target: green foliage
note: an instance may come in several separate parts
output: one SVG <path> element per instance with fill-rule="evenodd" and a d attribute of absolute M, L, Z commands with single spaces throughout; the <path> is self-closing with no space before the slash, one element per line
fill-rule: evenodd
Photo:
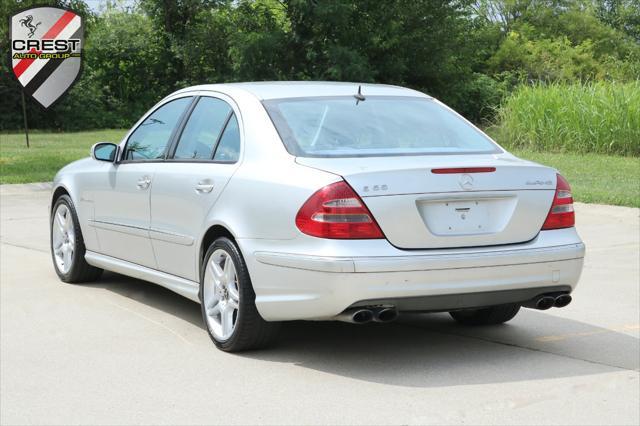
<path fill-rule="evenodd" d="M 174 89 L 174 85 L 167 81 L 167 76 L 171 71 L 157 60 L 165 55 L 160 37 L 152 23 L 151 19 L 141 14 L 133 14 L 115 10 L 108 10 L 86 40 L 84 81 L 93 89 L 89 99 L 84 92 L 74 91 L 72 99 L 82 96 L 81 102 L 86 102 L 85 108 L 92 109 L 92 114 L 98 121 L 87 127 L 96 128 L 113 126 L 124 127 L 130 126 L 132 122 L 156 102 Z"/>
<path fill-rule="evenodd" d="M 531 40 L 516 32 L 511 32 L 502 44 L 496 53 L 488 62 L 490 69 L 496 73 L 500 71 L 509 71 L 518 72 L 528 82 L 565 82 L 599 80 L 606 75 L 605 67 L 593 57 L 593 44 L 589 39 L 576 46 L 572 45 L 567 37 L 561 37 L 554 39 Z"/>
<path fill-rule="evenodd" d="M 230 81 L 273 80 L 280 80 L 287 79 L 291 66 L 292 58 L 287 49 L 288 40 L 287 29 L 288 25 L 283 5 L 275 0 L 259 0 L 255 1 L 240 1 L 236 8 L 228 8 L 228 13 L 231 18 L 231 26 L 235 31 L 229 31 L 229 54 L 227 60 L 231 65 L 230 76 L 224 80 Z"/>
<path fill-rule="evenodd" d="M 556 152 L 595 153 L 640 156 L 640 81 L 625 84 L 601 82 L 597 83 L 565 85 L 561 84 L 522 86 L 506 100 L 499 112 L 497 125 L 489 131 L 507 147 L 537 151 Z"/>
<path fill-rule="evenodd" d="M 640 9 L 637 0 L 595 0 L 596 15 L 605 23 L 610 26 L 626 33 L 640 44 Z"/>
<path fill-rule="evenodd" d="M 640 45 L 637 41 L 599 19 L 592 8 L 578 2 L 566 2 L 556 8 L 535 6 L 536 2 L 516 2 L 530 5 L 526 12 L 518 19 L 510 19 L 509 29 L 494 55 L 487 61 L 488 69 L 494 75 L 503 72 L 517 72 L 526 82 L 567 82 L 609 80 L 630 81 L 639 78 L 638 66 L 640 55 Z"/>
<path fill-rule="evenodd" d="M 69 5 L 85 15 L 87 26 L 82 77 L 69 95 L 47 112 L 28 99 L 28 116 L 32 127 L 69 130 L 108 127 L 127 127 L 158 100 L 178 88 L 198 84 L 237 81 L 283 80 L 332 80 L 387 83 L 408 86 L 434 95 L 476 123 L 492 122 L 501 102 L 522 84 L 555 83 L 580 83 L 602 81 L 628 82 L 640 79 L 639 9 L 635 0 L 449 0 L 444 2 L 428 0 L 329 0 L 139 0 L 134 7 L 111 1 L 100 13 L 94 15 L 82 0 L 49 0 L 44 3 Z M 10 70 L 8 55 L 2 55 L 0 67 L 0 130 L 22 128 L 20 88 Z M 2 16 L 9 16 L 20 8 L 42 3 L 37 0 L 0 0 Z M 8 19 L 0 20 L 0 50 L 8 50 Z"/>

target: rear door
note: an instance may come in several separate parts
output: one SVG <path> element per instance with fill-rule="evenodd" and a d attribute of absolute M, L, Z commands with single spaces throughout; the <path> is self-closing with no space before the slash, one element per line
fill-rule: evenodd
<path fill-rule="evenodd" d="M 296 158 L 298 163 L 328 171 L 341 175 L 361 197 L 377 221 L 388 240 L 398 248 L 408 249 L 467 247 L 519 243 L 533 239 L 539 232 L 549 211 L 555 191 L 556 173 L 554 169 L 517 159 L 509 154 L 460 155 L 348 158 Z"/>
<path fill-rule="evenodd" d="M 184 97 L 163 104 L 145 118 L 129 136 L 125 145 L 121 161 L 113 166 L 96 180 L 94 194 L 94 218 L 90 223 L 95 228 L 100 253 L 152 268 L 157 266 L 149 237 L 150 215 L 150 193 L 157 167 L 165 159 L 168 147 L 185 111 L 194 98 Z"/>
<path fill-rule="evenodd" d="M 157 167 L 151 192 L 151 224 L 150 235 L 153 248 L 158 262 L 158 269 L 194 281 L 199 281 L 197 243 L 204 233 L 205 220 L 212 209 L 216 208 L 215 203 L 232 175 L 238 166 L 240 157 L 241 137 L 238 111 L 233 108 L 232 100 L 222 95 L 218 97 L 207 95 L 200 97 L 183 127 L 167 161 Z"/>

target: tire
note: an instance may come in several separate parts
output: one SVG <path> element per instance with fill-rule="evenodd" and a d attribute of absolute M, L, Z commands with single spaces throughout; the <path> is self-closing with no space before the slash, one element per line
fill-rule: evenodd
<path fill-rule="evenodd" d="M 492 325 L 504 323 L 514 318 L 520 309 L 520 304 L 506 304 L 480 309 L 476 309 L 456 311 L 450 312 L 450 315 L 458 322 L 465 325 L 471 325 L 475 326 L 486 325 Z"/>
<path fill-rule="evenodd" d="M 102 269 L 94 267 L 88 264 L 85 259 L 85 255 L 86 251 L 76 211 L 71 198 L 67 195 L 62 195 L 56 199 L 53 207 L 51 211 L 50 224 L 50 249 L 54 268 L 61 281 L 68 283 L 77 283 L 90 282 L 99 279 L 103 271 Z M 56 253 L 61 253 L 61 247 L 57 247 L 61 238 L 65 245 L 65 252 L 68 250 L 72 252 L 67 256 L 67 261 L 63 263 Z M 64 220 L 64 224 L 59 222 L 57 217 L 59 213 Z"/>
<path fill-rule="evenodd" d="M 237 352 L 247 350 L 264 348 L 273 342 L 277 334 L 279 323 L 265 321 L 259 314 L 255 305 L 255 295 L 246 264 L 236 244 L 228 238 L 220 237 L 211 244 L 205 255 L 201 274 L 199 294 L 204 325 L 213 343 L 220 349 L 227 352 Z M 231 276 L 235 273 L 235 279 Z M 228 264 L 229 259 L 232 263 Z"/>

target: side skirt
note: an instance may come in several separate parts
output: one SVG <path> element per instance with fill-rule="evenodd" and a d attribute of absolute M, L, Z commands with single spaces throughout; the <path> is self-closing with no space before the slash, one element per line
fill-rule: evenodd
<path fill-rule="evenodd" d="M 154 283 L 177 293 L 193 301 L 200 303 L 198 296 L 199 284 L 195 282 L 136 264 L 112 257 L 89 251 L 86 251 L 85 258 L 90 265 L 114 272 Z"/>

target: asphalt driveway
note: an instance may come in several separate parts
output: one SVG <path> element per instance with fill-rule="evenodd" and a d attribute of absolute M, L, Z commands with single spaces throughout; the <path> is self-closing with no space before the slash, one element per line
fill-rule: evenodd
<path fill-rule="evenodd" d="M 199 305 L 157 286 L 107 272 L 101 281 L 88 285 L 62 284 L 54 273 L 48 249 L 47 209 L 49 192 L 45 184 L 0 186 L 0 424 L 200 424 L 204 423 L 331 424 L 638 424 L 640 420 L 640 230 L 639 209 L 577 204 L 578 229 L 588 248 L 583 276 L 570 307 L 545 311 L 523 310 L 509 325 L 470 329 L 456 324 L 445 314 L 405 316 L 393 324 L 289 323 L 273 350 L 232 355 L 217 351 L 202 328 Z"/>

